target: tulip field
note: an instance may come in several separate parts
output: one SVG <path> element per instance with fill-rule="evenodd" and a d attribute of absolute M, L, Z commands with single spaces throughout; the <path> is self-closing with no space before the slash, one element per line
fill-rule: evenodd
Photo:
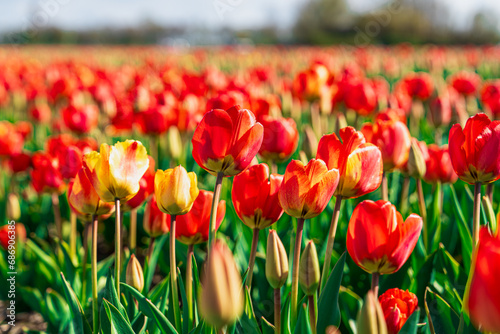
<path fill-rule="evenodd" d="M 500 177 L 500 108 L 500 46 L 447 47 L 398 45 L 357 47 L 216 47 L 210 48 L 41 46 L 0 48 L 0 329 L 1 333 L 190 333 L 329 334 L 402 333 L 500 333 L 500 236 L 497 229 L 500 195 L 496 182 Z"/>

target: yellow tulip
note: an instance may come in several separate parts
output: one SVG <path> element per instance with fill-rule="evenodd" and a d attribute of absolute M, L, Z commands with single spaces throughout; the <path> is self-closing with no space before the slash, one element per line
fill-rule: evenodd
<path fill-rule="evenodd" d="M 146 149 L 139 141 L 127 140 L 123 142 L 119 142 L 112 146 L 103 143 L 100 148 L 100 152 L 93 151 L 85 155 L 83 160 L 83 164 L 86 174 L 100 198 L 106 202 L 112 202 L 116 199 L 124 200 L 128 200 L 134 196 L 140 189 L 140 180 L 148 168 L 149 161 Z"/>
<path fill-rule="evenodd" d="M 180 166 L 165 171 L 161 170 L 158 170 L 155 175 L 155 180 L 154 184 L 156 201 L 161 211 L 171 215 L 181 215 L 185 214 L 191 210 L 193 204 L 199 193 L 199 190 L 197 186 L 197 175 L 193 172 L 187 173 L 184 167 Z"/>

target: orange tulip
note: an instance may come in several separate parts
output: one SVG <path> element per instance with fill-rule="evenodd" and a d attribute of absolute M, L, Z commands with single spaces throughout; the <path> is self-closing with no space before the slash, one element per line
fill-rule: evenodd
<path fill-rule="evenodd" d="M 94 189 L 83 168 L 81 168 L 77 174 L 74 180 L 70 181 L 67 194 L 70 207 L 76 212 L 80 214 L 91 215 L 102 215 L 110 213 L 114 208 L 114 203 L 107 203 L 102 201 Z"/>
<path fill-rule="evenodd" d="M 500 235 L 491 235 L 487 227 L 481 227 L 479 235 L 479 242 L 474 252 L 470 283 L 464 299 L 465 306 L 473 323 L 482 331 L 496 333 L 500 332 L 500 287 L 498 284 L 498 277 L 500 277 L 500 268 L 498 264 L 500 260 Z"/>
<path fill-rule="evenodd" d="M 456 173 L 460 179 L 470 184 L 480 183 L 489 183 L 497 180 L 500 176 L 500 152 L 498 148 L 500 144 L 500 121 L 490 121 L 487 115 L 480 113 L 468 119 L 463 131 L 460 124 L 456 124 L 450 129 L 449 138 L 449 151 L 451 162 Z"/>
<path fill-rule="evenodd" d="M 400 269 L 409 257 L 415 246 L 418 240 L 423 224 L 422 218 L 415 214 L 411 214 L 404 222 L 402 216 L 390 202 L 380 200 L 376 202 L 368 200 L 365 200 L 356 207 L 351 217 L 348 228 L 347 237 L 347 249 L 354 262 L 364 270 L 370 273 L 389 274 L 393 273 Z"/>
<path fill-rule="evenodd" d="M 286 213 L 291 216 L 296 218 L 309 219 L 317 216 L 323 211 L 330 200 L 339 182 L 339 171 L 336 169 L 329 169 L 323 160 L 313 159 L 305 166 L 299 160 L 293 160 L 288 164 L 283 181 L 278 193 L 279 202 Z"/>
<path fill-rule="evenodd" d="M 401 167 L 407 162 L 411 144 L 411 138 L 409 130 L 404 123 L 393 119 L 384 119 L 381 117 L 376 119 L 375 123 L 371 124 L 371 123 L 364 124 L 361 130 L 367 141 L 376 145 L 381 150 L 383 163 L 383 171 L 390 171 Z"/>
<path fill-rule="evenodd" d="M 128 140 L 124 142 L 119 142 L 112 146 L 106 144 L 102 144 L 99 152 L 94 151 L 89 153 L 84 156 L 83 163 L 87 176 L 91 182 L 100 198 L 104 201 L 108 202 L 112 202 L 116 199 L 127 200 L 136 195 L 140 188 L 140 180 L 148 168 L 149 162 L 145 147 L 139 141 Z"/>
<path fill-rule="evenodd" d="M 353 127 L 347 127 L 340 130 L 341 142 L 335 133 L 323 136 L 320 140 L 317 153 L 316 158 L 325 161 L 329 169 L 337 169 L 339 172 L 339 184 L 335 191 L 335 195 L 340 195 L 344 198 L 354 198 L 362 196 L 375 190 L 380 186 L 382 179 L 383 167 L 381 151 L 378 147 L 370 143 L 366 143 L 364 136 L 361 132 L 356 131 Z"/>
<path fill-rule="evenodd" d="M 233 176 L 238 174 L 247 168 L 257 153 L 262 143 L 263 137 L 263 126 L 257 122 L 254 115 L 250 110 L 242 109 L 238 106 L 234 106 L 226 111 L 219 109 L 215 109 L 208 112 L 203 118 L 196 129 L 192 139 L 193 151 L 192 153 L 195 160 L 202 168 L 213 174 L 221 172 L 226 176 Z"/>
<path fill-rule="evenodd" d="M 234 207 L 237 214 L 244 224 L 253 229 L 257 228 L 262 229 L 271 225 L 281 217 L 283 210 L 280 205 L 278 197 L 278 192 L 282 183 L 283 176 L 275 174 L 269 174 L 269 167 L 265 164 L 261 164 L 252 166 L 234 178 L 232 190 L 232 198 Z"/>

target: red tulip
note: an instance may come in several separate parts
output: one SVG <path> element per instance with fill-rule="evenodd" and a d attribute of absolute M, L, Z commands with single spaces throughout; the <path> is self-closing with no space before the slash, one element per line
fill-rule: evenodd
<path fill-rule="evenodd" d="M 199 194 L 194 202 L 190 211 L 186 214 L 176 216 L 176 239 L 187 245 L 192 245 L 202 243 L 207 241 L 210 227 L 210 220 L 211 206 L 213 198 L 213 192 L 210 191 L 200 190 Z M 225 215 L 226 207 L 226 202 L 223 200 L 218 203 L 216 218 L 216 230 L 218 229 Z M 170 227 L 170 215 L 167 215 L 167 223 Z"/>
<path fill-rule="evenodd" d="M 141 133 L 152 135 L 159 135 L 167 131 L 172 123 L 174 116 L 175 118 L 174 112 L 170 107 L 158 105 L 141 112 L 135 114 L 135 122 L 138 126 Z"/>
<path fill-rule="evenodd" d="M 51 114 L 52 112 L 50 108 L 47 104 L 43 103 L 45 104 L 36 105 L 31 107 L 28 112 L 29 114 L 36 122 L 41 123 L 49 123 L 51 118 Z"/>
<path fill-rule="evenodd" d="M 317 216 L 323 211 L 330 200 L 339 182 L 339 171 L 336 169 L 329 169 L 323 160 L 314 159 L 304 166 L 303 163 L 297 160 L 293 160 L 289 163 L 285 172 L 284 178 L 278 193 L 279 202 L 286 213 L 291 216 L 296 218 L 309 219 Z"/>
<path fill-rule="evenodd" d="M 490 112 L 497 118 L 500 114 L 500 81 L 498 80 L 488 82 L 484 85 L 481 91 L 481 100 L 485 109 L 486 109 Z"/>
<path fill-rule="evenodd" d="M 448 149 L 448 146 L 439 147 L 434 144 L 428 145 L 428 153 L 429 157 L 426 161 L 426 173 L 424 178 L 427 182 L 434 183 L 438 182 L 445 183 L 454 183 L 459 178 L 453 169 Z"/>
<path fill-rule="evenodd" d="M 347 249 L 354 262 L 364 270 L 370 273 L 389 274 L 393 273 L 400 269 L 409 257 L 415 246 L 418 240 L 423 224 L 422 218 L 415 214 L 411 214 L 404 222 L 402 216 L 390 202 L 380 200 L 376 202 L 365 200 L 356 207 L 350 219 L 347 235 Z"/>
<path fill-rule="evenodd" d="M 38 193 L 46 192 L 51 193 L 55 192 L 59 193 L 64 190 L 65 184 L 62 176 L 59 170 L 58 161 L 45 153 L 37 152 L 32 157 L 32 164 L 33 168 L 31 172 L 31 178 L 33 186 Z"/>
<path fill-rule="evenodd" d="M 24 144 L 24 137 L 22 133 L 18 131 L 17 127 L 13 124 L 7 121 L 0 121 L 0 156 L 9 156 L 13 154 L 19 153 L 22 151 Z"/>
<path fill-rule="evenodd" d="M 371 82 L 364 80 L 366 81 L 361 81 L 349 82 L 344 89 L 344 101 L 347 108 L 355 110 L 358 114 L 366 116 L 372 113 L 375 109 L 377 105 L 377 96 Z"/>
<path fill-rule="evenodd" d="M 471 321 L 483 332 L 487 332 L 496 333 L 500 332 L 500 291 L 498 283 L 498 277 L 500 277 L 500 266 L 498 266 L 500 259 L 500 235 L 491 235 L 487 227 L 481 227 L 479 235 L 479 241 L 474 252 L 471 273 L 470 283 L 464 299 L 464 305 L 468 311 Z"/>
<path fill-rule="evenodd" d="M 476 93 L 477 89 L 481 83 L 481 78 L 477 73 L 471 72 L 462 71 L 453 75 L 450 80 L 452 85 L 455 90 L 461 94 L 466 95 L 472 95 Z"/>
<path fill-rule="evenodd" d="M 12 172 L 14 173 L 18 173 L 26 171 L 30 166 L 31 164 L 31 156 L 27 153 L 23 152 L 21 153 L 16 153 L 10 156 L 9 161 L 9 166 Z"/>
<path fill-rule="evenodd" d="M 263 116 L 261 120 L 264 130 L 262 145 L 258 153 L 266 160 L 277 162 L 283 162 L 289 159 L 296 149 L 297 149 L 299 137 L 295 122 L 292 118 L 286 119 L 284 118 L 274 119 L 269 116 Z"/>
<path fill-rule="evenodd" d="M 429 117 L 431 122 L 435 127 L 446 126 L 450 123 L 452 115 L 452 105 L 448 93 L 443 95 L 435 98 L 430 102 L 430 108 Z"/>
<path fill-rule="evenodd" d="M 352 127 L 347 127 L 340 130 L 341 142 L 335 133 L 321 137 L 316 158 L 325 161 L 329 169 L 337 169 L 340 177 L 338 187 L 336 188 L 335 195 L 340 195 L 345 198 L 354 198 L 362 196 L 375 190 L 380 186 L 382 179 L 383 165 L 381 152 L 379 148 L 371 143 L 367 143 L 362 133 L 357 131 Z"/>
<path fill-rule="evenodd" d="M 147 234 L 151 237 L 156 237 L 160 236 L 169 232 L 169 224 L 167 223 L 168 215 L 160 210 L 157 204 L 155 196 L 153 196 L 146 205 L 144 214 L 143 227 Z M 178 218 L 182 216 L 178 216 Z"/>
<path fill-rule="evenodd" d="M 407 94 L 414 98 L 417 98 L 422 100 L 426 100 L 432 95 L 434 88 L 433 80 L 431 76 L 427 73 L 423 72 L 417 73 L 412 73 L 404 78 L 401 82 L 406 90 Z"/>
<path fill-rule="evenodd" d="M 269 174 L 269 167 L 265 164 L 260 164 L 252 166 L 234 178 L 232 189 L 232 198 L 234 207 L 237 214 L 244 224 L 253 229 L 257 228 L 260 229 L 270 226 L 280 218 L 283 212 L 278 200 L 278 192 L 282 183 L 283 176 L 275 174 Z"/>
<path fill-rule="evenodd" d="M 14 245 L 18 242 L 24 242 L 26 239 L 26 229 L 22 223 L 16 223 L 14 224 L 7 224 L 0 227 L 0 244 L 5 250 L 9 250 L 9 245 Z"/>
<path fill-rule="evenodd" d="M 192 139 L 193 151 L 192 153 L 195 160 L 201 167 L 213 174 L 221 172 L 226 176 L 233 176 L 239 174 L 248 167 L 250 163 L 257 153 L 262 143 L 263 137 L 263 126 L 255 120 L 253 113 L 247 109 L 242 109 L 238 106 L 234 106 L 226 111 L 218 109 L 211 110 L 203 118 L 196 129 Z"/>
<path fill-rule="evenodd" d="M 96 127 L 98 123 L 98 119 L 99 111 L 97 107 L 93 105 L 85 105 L 80 107 L 76 107 L 71 105 L 62 110 L 62 114 L 65 125 L 72 131 L 79 133 L 88 133 Z"/>
<path fill-rule="evenodd" d="M 390 334 L 397 334 L 401 329 L 407 320 L 416 309 L 418 305 L 418 300 L 415 294 L 412 293 L 407 290 L 406 291 L 396 288 L 388 290 L 378 298 L 381 306 L 387 326 L 388 332 Z"/>
<path fill-rule="evenodd" d="M 327 84 L 330 74 L 328 70 L 324 65 L 320 64 L 313 64 L 310 68 L 304 71 L 299 73 L 295 78 L 293 84 L 293 91 L 300 99 L 314 100 L 319 98 L 328 88 Z"/>
<path fill-rule="evenodd" d="M 367 141 L 378 146 L 382 154 L 383 164 L 384 171 L 390 171 L 401 167 L 407 162 L 411 144 L 411 137 L 408 129 L 404 123 L 391 119 L 385 120 L 381 118 L 377 118 L 374 124 L 368 123 L 364 124 L 361 130 Z"/>
<path fill-rule="evenodd" d="M 449 152 L 452 164 L 455 171 L 459 178 L 470 184 L 480 183 L 489 183 L 497 180 L 500 176 L 500 152 L 498 148 L 500 144 L 500 121 L 491 121 L 486 115 L 481 113 L 474 116 L 468 119 L 463 131 L 460 124 L 456 124 L 450 129 L 449 138 Z"/>

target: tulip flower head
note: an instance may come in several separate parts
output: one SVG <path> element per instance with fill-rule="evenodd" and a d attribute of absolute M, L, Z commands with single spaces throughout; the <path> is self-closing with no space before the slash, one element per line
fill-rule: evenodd
<path fill-rule="evenodd" d="M 257 122 L 254 115 L 250 110 L 242 109 L 238 106 L 234 106 L 226 111 L 219 109 L 214 109 L 208 112 L 203 118 L 196 129 L 192 140 L 193 150 L 192 154 L 195 161 L 203 168 L 214 175 L 221 171 L 226 176 L 233 176 L 239 174 L 248 167 L 260 148 L 263 138 L 263 126 Z"/>
<path fill-rule="evenodd" d="M 267 242 L 266 259 L 266 267 L 265 271 L 266 277 L 268 281 L 272 288 L 276 289 L 281 288 L 285 284 L 288 277 L 289 270 L 288 261 L 288 256 L 284 247 L 276 231 L 274 230 L 270 230 Z"/>
<path fill-rule="evenodd" d="M 149 201 L 146 206 L 144 220 L 143 228 L 149 236 L 155 238 L 165 234 L 169 232 L 168 215 L 160 210 L 158 207 L 155 196 L 153 196 Z"/>
<path fill-rule="evenodd" d="M 62 176 L 59 170 L 59 165 L 57 159 L 54 158 L 45 153 L 37 152 L 32 157 L 32 164 L 33 168 L 31 172 L 31 178 L 34 189 L 39 193 L 62 193 L 65 188 L 65 184 Z"/>
<path fill-rule="evenodd" d="M 114 203 L 104 202 L 100 199 L 98 195 L 87 176 L 83 168 L 81 168 L 74 180 L 70 181 L 68 188 L 68 201 L 72 209 L 78 213 L 86 215 L 102 215 L 110 213 L 114 208 Z"/>
<path fill-rule="evenodd" d="M 320 270 L 318 257 L 315 245 L 311 240 L 306 245 L 305 249 L 301 256 L 299 272 L 299 282 L 301 287 L 305 294 L 305 295 L 310 296 L 315 294 L 319 286 L 320 282 Z"/>
<path fill-rule="evenodd" d="M 171 215 L 183 215 L 190 211 L 196 198 L 199 194 L 199 190 L 197 184 L 197 175 L 193 172 L 186 173 L 188 172 L 180 165 L 172 169 L 165 170 L 157 170 L 154 183 L 155 194 L 156 200 L 161 211 Z"/>
<path fill-rule="evenodd" d="M 14 245 L 18 242 L 25 242 L 27 234 L 24 225 L 21 223 L 15 223 L 15 225 L 9 224 L 4 225 L 0 227 L 0 244 L 5 250 L 9 250 L 9 245 Z"/>
<path fill-rule="evenodd" d="M 354 210 L 349 223 L 346 243 L 348 252 L 356 264 L 369 273 L 390 274 L 395 272 L 400 269 L 409 257 L 415 246 L 418 240 L 423 224 L 422 218 L 415 214 L 411 214 L 404 222 L 401 215 L 391 203 L 387 201 L 380 200 L 376 202 L 368 200 L 364 200 Z"/>
<path fill-rule="evenodd" d="M 412 293 L 407 290 L 406 291 L 396 288 L 388 290 L 378 298 L 381 305 L 388 331 L 389 334 L 397 334 L 401 329 L 407 320 L 416 309 L 418 305 L 418 300 L 415 294 Z"/>
<path fill-rule="evenodd" d="M 142 267 L 140 263 L 133 253 L 128 263 L 126 271 L 126 283 L 141 292 L 144 287 L 144 277 Z"/>
<path fill-rule="evenodd" d="M 204 190 L 200 190 L 189 212 L 183 215 L 177 216 L 176 233 L 176 239 L 185 244 L 192 245 L 202 243 L 207 241 L 210 227 L 210 216 L 213 197 L 213 192 Z M 226 202 L 222 199 L 218 204 L 217 210 L 216 229 L 218 229 L 225 215 L 226 209 Z M 167 223 L 170 227 L 170 216 L 167 215 Z"/>
<path fill-rule="evenodd" d="M 264 132 L 262 144 L 258 153 L 266 160 L 277 162 L 283 162 L 289 159 L 296 149 L 298 145 L 299 136 L 294 119 L 288 118 L 290 119 L 282 118 L 274 119 L 266 115 L 261 118 L 261 122 L 264 127 Z"/>
<path fill-rule="evenodd" d="M 352 127 L 347 127 L 340 130 L 341 142 L 335 133 L 323 136 L 320 140 L 317 153 L 316 158 L 325 161 L 329 169 L 337 169 L 339 172 L 339 182 L 334 195 L 340 195 L 345 198 L 357 198 L 375 190 L 381 185 L 383 169 L 382 156 L 380 149 L 371 143 L 367 143 L 363 134 L 357 131 Z"/>
<path fill-rule="evenodd" d="M 377 298 L 372 290 L 369 290 L 364 300 L 363 305 L 357 316 L 356 325 L 358 333 L 383 334 L 388 334 L 387 327 L 385 320 L 383 312 L 380 304 L 377 300 Z"/>
<path fill-rule="evenodd" d="M 150 156 L 148 156 L 149 160 L 149 166 L 148 168 L 142 177 L 139 182 L 140 188 L 136 195 L 127 201 L 122 204 L 122 211 L 126 212 L 136 208 L 143 204 L 143 202 L 147 200 L 154 192 L 155 165 L 154 159 Z"/>
<path fill-rule="evenodd" d="M 500 234 L 492 235 L 489 231 L 487 227 L 482 227 L 479 234 L 479 241 L 474 252 L 471 270 L 470 286 L 468 288 L 464 299 L 464 303 L 473 324 L 483 332 L 487 332 L 496 333 L 500 332 L 500 288 L 498 284 L 498 277 L 500 277 L 500 268 L 498 264 L 500 260 Z"/>
<path fill-rule="evenodd" d="M 83 161 L 84 170 L 100 198 L 106 202 L 112 202 L 116 199 L 124 200 L 128 200 L 138 193 L 140 186 L 140 180 L 148 168 L 149 164 L 148 156 L 145 148 L 140 142 L 132 140 L 127 140 L 124 142 L 119 142 L 112 146 L 103 143 L 100 148 L 100 152 L 93 151 L 85 155 Z"/>
<path fill-rule="evenodd" d="M 297 160 L 293 160 L 288 164 L 283 181 L 278 193 L 279 202 L 286 213 L 291 216 L 296 218 L 309 219 L 317 216 L 323 211 L 330 200 L 339 182 L 339 173 L 337 169 L 329 169 L 323 160 L 313 159 L 306 165 Z"/>
<path fill-rule="evenodd" d="M 236 212 L 245 225 L 253 229 L 257 228 L 260 229 L 266 228 L 276 222 L 281 216 L 283 212 L 278 197 L 278 192 L 282 183 L 283 176 L 275 174 L 269 175 L 269 167 L 265 164 L 259 164 L 250 167 L 239 175 L 235 176 L 232 189 L 232 198 L 234 207 Z"/>
<path fill-rule="evenodd" d="M 443 183 L 453 183 L 457 181 L 458 177 L 453 168 L 448 150 L 448 146 L 440 147 L 434 144 L 428 145 L 428 158 L 426 161 L 426 172 L 424 178 L 427 182 L 432 183 L 440 182 Z"/>
<path fill-rule="evenodd" d="M 490 121 L 487 115 L 482 113 L 469 118 L 463 130 L 459 124 L 452 125 L 449 135 L 449 151 L 451 162 L 456 173 L 461 180 L 470 184 L 480 183 L 489 183 L 497 180 L 500 176 L 500 152 L 498 148 L 500 144 L 500 121 Z"/>
<path fill-rule="evenodd" d="M 205 274 L 202 280 L 202 287 L 199 299 L 199 308 L 201 316 L 210 324 L 218 328 L 231 324 L 239 318 L 243 311 L 245 298 L 243 292 L 241 278 L 232 254 L 228 247 L 218 240 L 214 245 L 209 253 Z"/>

